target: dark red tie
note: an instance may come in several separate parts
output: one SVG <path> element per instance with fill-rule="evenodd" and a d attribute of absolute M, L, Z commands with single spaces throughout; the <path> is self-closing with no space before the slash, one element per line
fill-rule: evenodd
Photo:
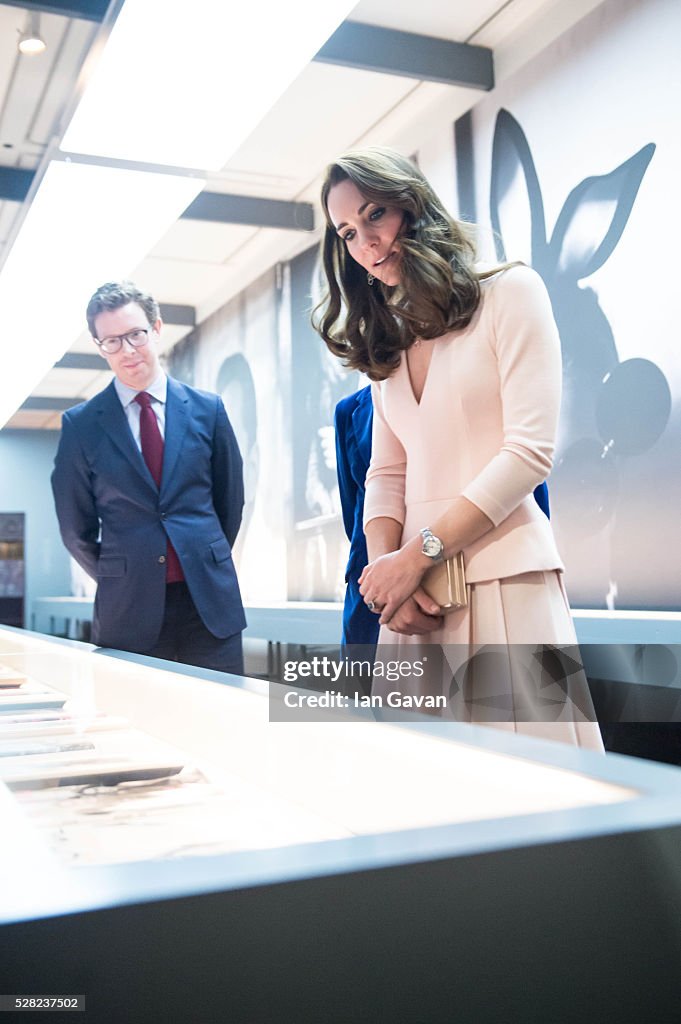
<path fill-rule="evenodd" d="M 160 489 L 162 474 L 164 443 L 155 414 L 151 406 L 151 396 L 145 392 L 139 392 L 135 398 L 140 407 L 140 434 L 142 453 L 147 466 L 158 488 Z M 166 583 L 177 582 L 184 580 L 184 575 L 177 555 L 169 539 L 167 545 L 166 570 Z"/>

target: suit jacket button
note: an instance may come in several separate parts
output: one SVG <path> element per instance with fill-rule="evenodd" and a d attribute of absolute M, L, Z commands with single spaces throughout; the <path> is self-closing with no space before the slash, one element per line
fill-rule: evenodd
<path fill-rule="evenodd" d="M 162 564 L 166 562 L 166 557 L 165 555 L 161 555 L 160 557 L 159 555 L 158 561 L 161 565 Z"/>
<path fill-rule="evenodd" d="M 165 520 L 167 518 L 167 514 L 164 512 L 163 511 L 160 515 L 161 520 Z"/>

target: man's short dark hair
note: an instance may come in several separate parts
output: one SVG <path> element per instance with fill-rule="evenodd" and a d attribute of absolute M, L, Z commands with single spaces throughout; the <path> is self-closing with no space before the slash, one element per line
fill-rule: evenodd
<path fill-rule="evenodd" d="M 109 282 L 104 284 L 97 289 L 89 301 L 86 312 L 87 323 L 92 337 L 96 337 L 95 320 L 98 315 L 103 312 L 116 310 L 130 303 L 136 303 L 142 308 L 150 326 L 154 326 L 160 315 L 159 305 L 154 298 L 137 287 L 134 283 L 127 281 L 122 282 Z"/>

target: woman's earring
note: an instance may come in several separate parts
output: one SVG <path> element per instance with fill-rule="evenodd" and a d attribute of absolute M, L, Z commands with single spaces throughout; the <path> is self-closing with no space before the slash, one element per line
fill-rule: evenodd
<path fill-rule="evenodd" d="M 373 275 L 369 272 L 367 274 L 367 282 L 369 286 L 373 285 L 375 279 Z"/>

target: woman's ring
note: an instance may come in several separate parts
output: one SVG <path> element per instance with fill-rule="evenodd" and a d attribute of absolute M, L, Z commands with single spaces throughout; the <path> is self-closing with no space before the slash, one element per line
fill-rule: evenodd
<path fill-rule="evenodd" d="M 375 608 L 375 605 L 373 601 L 367 601 L 366 604 L 367 607 L 370 612 L 373 612 Z"/>

